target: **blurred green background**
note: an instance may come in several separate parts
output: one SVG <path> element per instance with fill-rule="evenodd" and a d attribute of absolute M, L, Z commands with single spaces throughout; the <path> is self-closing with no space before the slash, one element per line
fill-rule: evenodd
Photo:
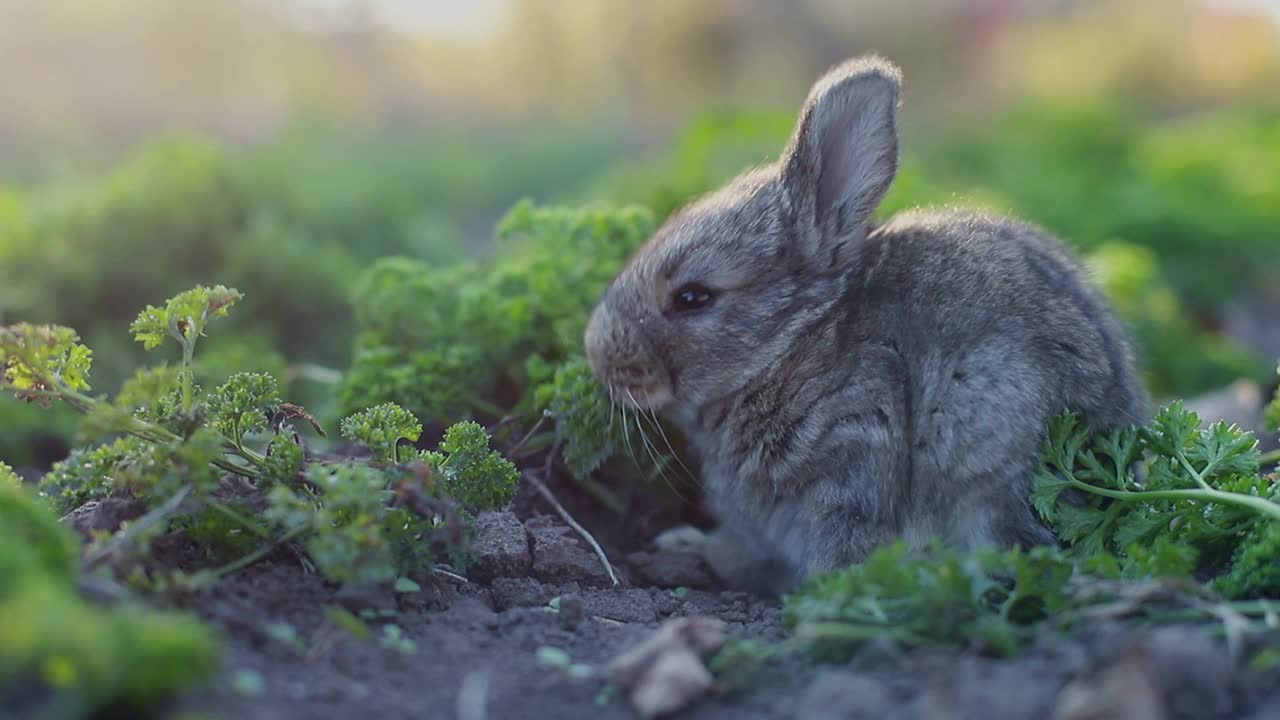
<path fill-rule="evenodd" d="M 1046 226 L 1079 248 L 1140 339 L 1148 383 L 1159 398 L 1204 393 L 1241 378 L 1270 381 L 1280 343 L 1280 3 L 1173 0 L 654 0 L 643 4 L 608 0 L 98 0 L 0 0 L 0 322 L 56 322 L 77 328 L 95 353 L 94 391 L 112 392 L 143 356 L 125 330 L 140 308 L 198 283 L 232 285 L 247 295 L 233 325 L 202 346 L 201 378 L 216 383 L 233 370 L 274 370 L 289 382 L 287 393 L 326 417 L 336 406 L 336 378 L 348 366 L 356 328 L 349 292 L 372 260 L 395 254 L 440 264 L 489 252 L 495 222 L 522 197 L 548 204 L 646 204 L 660 216 L 744 168 L 777 157 L 812 80 L 828 66 L 850 55 L 879 51 L 904 67 L 903 169 L 882 212 L 928 203 L 965 203 L 1015 213 Z M 64 453 L 74 418 L 21 404 L 0 398 L 0 458 L 18 466 L 43 467 Z"/>

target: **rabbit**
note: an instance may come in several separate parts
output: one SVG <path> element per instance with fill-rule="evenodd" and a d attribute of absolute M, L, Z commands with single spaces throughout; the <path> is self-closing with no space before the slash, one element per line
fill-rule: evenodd
<path fill-rule="evenodd" d="M 898 163 L 897 111 L 901 84 L 899 68 L 877 55 L 837 64 L 814 84 L 780 160 L 744 174 L 672 215 L 625 264 L 591 313 L 583 344 L 593 374 L 614 398 L 660 414 L 682 431 L 699 464 L 708 507 L 719 526 L 697 544 L 716 574 L 732 587 L 769 594 L 784 594 L 811 576 L 859 562 L 884 543 L 900 538 L 912 548 L 937 540 L 956 549 L 1054 544 L 1055 538 L 1028 506 L 1029 488 L 1049 418 L 1069 408 L 1098 430 L 1144 422 L 1150 400 L 1138 376 L 1132 339 L 1072 253 L 1048 232 L 1023 222 L 967 210 L 911 210 L 876 225 L 871 217 L 896 175 Z"/>

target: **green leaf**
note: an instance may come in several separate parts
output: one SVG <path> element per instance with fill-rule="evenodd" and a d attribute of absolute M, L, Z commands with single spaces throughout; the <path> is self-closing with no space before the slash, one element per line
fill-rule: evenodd
<path fill-rule="evenodd" d="M 136 341 L 142 343 L 145 349 L 151 350 L 160 346 L 166 338 L 172 338 L 187 345 L 203 334 L 206 324 L 212 318 L 226 316 L 230 307 L 244 297 L 239 291 L 220 285 L 211 288 L 202 285 L 183 292 L 168 300 L 162 308 L 149 305 L 141 311 L 130 327 Z"/>
<path fill-rule="evenodd" d="M 1205 475 L 1211 478 L 1236 474 L 1243 475 L 1257 475 L 1260 455 L 1257 446 L 1257 440 L 1253 435 L 1242 431 L 1237 427 L 1223 422 L 1216 422 L 1205 432 L 1197 433 L 1190 447 L 1185 453 L 1188 460 Z"/>
<path fill-rule="evenodd" d="M 375 457 L 383 462 L 398 462 L 397 447 L 400 440 L 417 441 L 422 431 L 422 426 L 410 412 L 393 403 L 383 403 L 343 419 L 340 424 L 341 433 L 348 440 L 362 444 L 374 452 Z"/>
<path fill-rule="evenodd" d="M 468 421 L 449 426 L 437 452 L 422 453 L 420 457 L 435 469 L 441 478 L 445 493 L 462 503 L 465 507 L 480 510 L 498 509 L 506 505 L 514 495 L 519 477 L 517 468 L 489 446 L 490 438 L 485 429 L 475 422 Z"/>
<path fill-rule="evenodd" d="M 1151 450 L 1166 457 L 1173 457 L 1187 448 L 1192 442 L 1200 422 L 1198 416 L 1193 412 L 1185 410 L 1181 401 L 1175 401 L 1159 411 L 1151 425 L 1143 430 L 1142 434 Z"/>
<path fill-rule="evenodd" d="M 1275 500 L 1275 484 L 1258 476 L 1260 458 L 1255 437 L 1221 421 L 1203 429 L 1197 416 L 1176 402 L 1164 407 L 1146 427 L 1095 434 L 1083 443 L 1064 421 L 1049 425 L 1043 463 L 1035 473 L 1031 494 L 1032 505 L 1078 558 L 1084 558 L 1112 577 L 1190 576 L 1193 571 L 1227 572 L 1219 587 L 1231 594 L 1251 592 L 1270 583 L 1269 566 L 1261 560 L 1266 535 L 1254 529 L 1275 522 L 1274 516 L 1257 507 L 1253 499 L 1263 497 Z M 1069 487 L 1087 497 L 1083 502 L 1061 494 Z M 1259 580 L 1250 580 L 1238 570 L 1246 565 Z M 1114 553 L 1114 563 L 1098 560 Z M 1140 462 L 1141 476 L 1134 474 Z"/>
<path fill-rule="evenodd" d="M 263 373 L 238 373 L 233 375 L 223 384 L 210 393 L 206 401 L 210 424 L 220 434 L 239 443 L 245 435 L 265 429 L 268 415 L 275 412 L 280 404 L 277 381 L 274 377 Z"/>

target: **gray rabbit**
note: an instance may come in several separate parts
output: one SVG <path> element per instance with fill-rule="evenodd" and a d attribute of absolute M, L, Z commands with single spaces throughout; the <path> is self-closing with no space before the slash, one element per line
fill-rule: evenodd
<path fill-rule="evenodd" d="M 585 335 L 592 370 L 615 397 L 659 412 L 682 429 L 700 460 L 707 499 L 720 527 L 699 545 L 715 571 L 736 587 L 783 593 L 811 574 L 860 561 L 879 544 L 899 537 L 918 547 L 937 537 L 953 547 L 1030 545 L 1055 541 L 1028 506 L 1029 485 L 1048 418 L 1071 408 L 1097 429 L 1142 422 L 1149 410 L 1127 333 L 1066 248 L 1046 232 L 1018 221 L 967 211 L 911 211 L 874 226 L 871 217 L 897 172 L 900 71 L 884 59 L 867 57 L 840 64 L 815 83 L 780 162 L 747 172 L 673 216 L 627 264 L 600 300 Z"/>

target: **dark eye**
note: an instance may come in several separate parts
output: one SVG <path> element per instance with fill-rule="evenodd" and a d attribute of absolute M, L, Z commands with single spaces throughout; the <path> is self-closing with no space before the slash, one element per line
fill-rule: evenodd
<path fill-rule="evenodd" d="M 681 287 L 674 293 L 672 301 L 675 309 L 682 312 L 701 309 L 710 305 L 715 299 L 714 293 L 709 289 L 703 286 L 695 284 L 689 284 Z"/>

